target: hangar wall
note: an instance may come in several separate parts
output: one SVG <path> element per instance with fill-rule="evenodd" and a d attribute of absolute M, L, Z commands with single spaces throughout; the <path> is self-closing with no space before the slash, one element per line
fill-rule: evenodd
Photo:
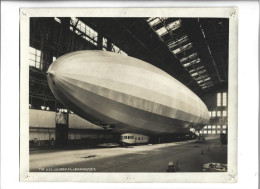
<path fill-rule="evenodd" d="M 107 131 L 102 128 L 83 119 L 75 114 L 59 112 L 47 111 L 43 110 L 29 109 L 29 136 L 30 146 L 48 146 L 68 144 L 74 144 L 83 145 L 87 144 L 90 145 L 94 145 L 103 142 L 113 142 L 117 139 L 114 134 L 109 131 Z"/>
<path fill-rule="evenodd" d="M 227 90 L 221 90 L 221 91 L 209 93 L 202 98 L 204 99 L 202 99 L 206 105 L 209 111 L 210 119 L 209 124 L 204 127 L 200 132 L 202 134 L 216 134 L 227 133 L 228 127 L 228 95 Z"/>

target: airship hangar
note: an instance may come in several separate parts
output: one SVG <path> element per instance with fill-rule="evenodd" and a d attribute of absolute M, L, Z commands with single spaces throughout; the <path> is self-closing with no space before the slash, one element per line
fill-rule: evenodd
<path fill-rule="evenodd" d="M 152 17 L 148 18 L 76 17 L 31 17 L 30 21 L 29 68 L 29 142 L 30 171 L 35 172 L 47 171 L 104 172 L 184 172 L 227 171 L 228 117 L 229 19 L 225 18 L 168 18 Z"/>

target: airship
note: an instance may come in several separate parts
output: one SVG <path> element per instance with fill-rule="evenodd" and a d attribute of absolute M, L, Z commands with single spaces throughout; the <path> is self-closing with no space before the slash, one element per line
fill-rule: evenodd
<path fill-rule="evenodd" d="M 85 119 L 98 125 L 108 127 L 119 133 L 160 134 L 171 134 L 169 133 L 182 134 L 189 133 L 191 128 L 199 131 L 209 120 L 209 116 L 207 107 L 200 98 L 184 85 L 164 71 L 148 63 L 136 58 L 112 52 L 93 50 L 84 50 L 66 54 L 60 57 L 51 64 L 47 72 L 47 78 L 48 84 L 54 96 L 70 110 Z"/>

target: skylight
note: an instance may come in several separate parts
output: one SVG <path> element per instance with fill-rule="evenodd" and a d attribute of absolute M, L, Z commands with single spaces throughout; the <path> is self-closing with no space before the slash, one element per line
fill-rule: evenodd
<path fill-rule="evenodd" d="M 185 61 L 193 59 L 197 57 L 197 53 L 194 53 L 190 55 L 182 58 L 180 60 L 181 63 L 185 62 Z"/>
<path fill-rule="evenodd" d="M 190 75 L 193 77 L 198 75 L 198 73 L 196 72 Z"/>
<path fill-rule="evenodd" d="M 210 80 L 210 77 L 209 77 L 205 79 L 203 80 L 206 81 Z"/>
<path fill-rule="evenodd" d="M 166 34 L 171 31 L 178 29 L 181 25 L 181 20 L 177 20 L 169 24 L 168 25 L 161 28 L 157 30 L 156 29 L 156 33 L 160 36 L 162 36 Z M 149 24 L 151 25 L 150 22 Z"/>
<path fill-rule="evenodd" d="M 183 36 L 180 38 L 174 41 L 171 41 L 168 45 L 168 46 L 170 49 L 171 51 L 172 49 L 172 48 L 176 47 L 176 46 L 184 43 L 184 42 L 188 41 L 188 38 L 186 34 L 185 36 Z"/>
<path fill-rule="evenodd" d="M 189 71 L 190 74 L 196 71 L 198 71 L 205 68 L 203 67 L 205 66 L 201 66 L 197 68 L 195 68 Z"/>
<path fill-rule="evenodd" d="M 191 63 L 187 63 L 182 65 L 185 67 L 187 67 L 191 66 Z"/>
<path fill-rule="evenodd" d="M 181 52 L 181 48 L 177 48 L 179 49 L 176 49 L 172 51 L 175 55 Z"/>
<path fill-rule="evenodd" d="M 168 18 L 161 17 L 163 18 L 156 17 L 158 18 L 153 17 L 148 19 L 147 18 L 147 22 L 148 22 L 150 26 L 154 26 L 158 24 L 167 19 Z"/>
<path fill-rule="evenodd" d="M 98 33 L 93 29 L 84 23 L 80 20 L 77 19 L 79 18 L 71 17 L 71 19 L 70 24 L 71 22 L 70 30 L 73 31 L 73 27 L 72 26 L 76 26 L 77 30 L 75 30 L 75 32 L 77 35 L 86 34 L 86 36 L 82 36 L 82 37 L 90 42 L 95 45 L 97 45 L 97 37 Z"/>
<path fill-rule="evenodd" d="M 192 44 L 190 43 L 187 44 L 179 48 L 172 51 L 175 55 L 180 53 L 181 52 L 185 51 L 191 48 L 192 46 Z"/>
<path fill-rule="evenodd" d="M 202 86 L 201 87 L 205 86 L 207 84 L 203 83 L 198 85 Z"/>
<path fill-rule="evenodd" d="M 173 22 L 168 25 L 167 24 L 167 28 L 171 31 L 175 30 L 181 26 L 181 20 L 177 20 Z"/>
<path fill-rule="evenodd" d="M 156 33 L 160 36 L 162 36 L 166 34 L 167 33 L 167 29 L 164 27 L 161 28 L 157 30 L 156 29 Z"/>
<path fill-rule="evenodd" d="M 190 74 L 195 71 L 197 70 L 195 69 L 191 69 L 193 70 L 189 70 L 189 72 Z"/>
<path fill-rule="evenodd" d="M 201 80 L 205 78 L 209 76 L 207 75 L 204 75 L 200 76 L 194 79 L 198 80 L 196 81 Z"/>
<path fill-rule="evenodd" d="M 204 80 L 200 80 L 196 82 L 199 84 L 203 82 L 203 81 Z"/>
<path fill-rule="evenodd" d="M 61 20 L 59 18 L 55 17 L 54 16 L 54 20 L 59 23 L 61 23 Z"/>
<path fill-rule="evenodd" d="M 203 71 L 198 71 L 198 74 L 201 74 L 206 72 L 206 70 L 201 70 Z"/>
<path fill-rule="evenodd" d="M 192 45 L 193 44 L 189 43 L 185 45 L 181 47 L 180 47 L 182 51 L 190 49 L 192 46 Z"/>
<path fill-rule="evenodd" d="M 168 48 L 175 56 L 190 75 L 196 81 L 199 86 L 203 89 L 207 88 L 213 85 L 210 77 L 209 76 L 205 67 L 201 62 L 200 56 L 196 50 L 197 49 L 193 49 L 193 45 L 189 35 L 180 30 L 176 34 L 175 30 L 182 27 L 182 20 L 174 18 L 175 19 L 170 19 L 162 17 L 153 17 L 146 19 L 147 23 L 151 26 L 154 31 L 161 39 L 167 46 Z"/>
<path fill-rule="evenodd" d="M 200 58 L 198 58 L 196 59 L 191 61 L 187 63 L 183 64 L 183 66 L 186 64 L 196 64 L 200 62 Z"/>
<path fill-rule="evenodd" d="M 127 53 L 126 53 L 118 47 L 112 43 L 112 51 L 113 51 L 117 53 L 122 54 L 127 56 Z"/>
<path fill-rule="evenodd" d="M 151 17 L 147 19 L 147 22 L 149 22 L 153 20 L 154 18 L 155 20 L 155 17 Z"/>

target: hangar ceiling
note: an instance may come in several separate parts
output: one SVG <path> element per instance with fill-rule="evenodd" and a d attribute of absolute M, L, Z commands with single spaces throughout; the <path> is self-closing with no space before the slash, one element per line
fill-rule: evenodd
<path fill-rule="evenodd" d="M 211 19 L 203 18 L 160 18 L 157 17 L 153 18 L 78 18 L 83 22 L 93 28 L 104 36 L 112 41 L 130 56 L 136 57 L 152 64 L 160 68 L 168 73 L 188 87 L 199 96 L 209 92 L 223 89 L 227 89 L 228 83 L 228 47 L 229 25 L 228 19 L 222 18 Z"/>
<path fill-rule="evenodd" d="M 168 73 L 188 87 L 196 94 L 202 98 L 209 93 L 228 89 L 228 53 L 229 20 L 225 18 L 140 18 L 92 18 L 48 17 L 43 18 L 35 17 L 30 19 L 30 58 L 30 91 L 30 103 L 35 107 L 47 106 L 54 110 L 58 107 L 64 107 L 55 98 L 48 87 L 46 80 L 46 71 L 53 60 L 66 53 L 78 50 L 98 49 L 114 51 L 123 54 L 138 58 L 154 65 Z"/>

